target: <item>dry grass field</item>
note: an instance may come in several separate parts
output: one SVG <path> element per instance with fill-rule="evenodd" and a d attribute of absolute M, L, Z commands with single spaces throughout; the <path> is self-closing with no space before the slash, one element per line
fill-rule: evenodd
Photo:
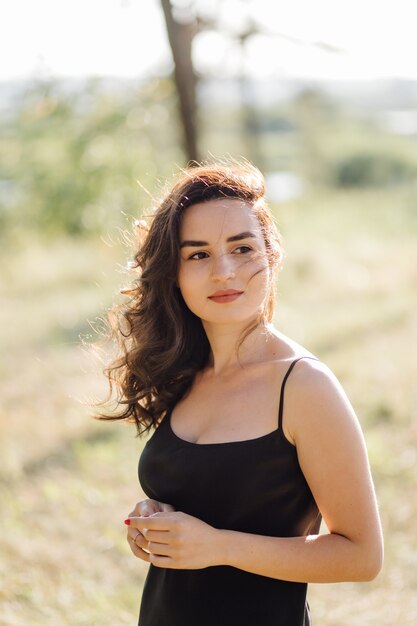
<path fill-rule="evenodd" d="M 134 559 L 126 543 L 123 519 L 142 495 L 137 480 L 137 461 L 144 442 L 136 438 L 133 426 L 91 420 L 83 403 L 107 390 L 98 364 L 83 347 L 79 337 L 91 342 L 97 339 L 98 317 L 119 297 L 117 289 L 127 281 L 122 269 L 129 256 L 117 233 L 103 233 L 102 239 L 80 241 L 60 238 L 44 242 L 23 236 L 1 251 L 0 368 L 0 429 L 1 549 L 0 626 L 118 626 L 136 624 L 142 585 L 148 565 Z M 318 355 L 338 375 L 358 414 L 366 436 L 385 531 L 386 557 L 383 571 L 374 582 L 359 584 L 311 585 L 309 594 L 314 626 L 371 626 L 411 625 L 417 623 L 417 542 L 416 538 L 417 496 L 416 450 L 417 438 L 417 244 L 417 187 L 389 190 L 316 195 L 279 206 L 276 215 L 285 239 L 286 261 L 278 286 L 277 327 Z"/>

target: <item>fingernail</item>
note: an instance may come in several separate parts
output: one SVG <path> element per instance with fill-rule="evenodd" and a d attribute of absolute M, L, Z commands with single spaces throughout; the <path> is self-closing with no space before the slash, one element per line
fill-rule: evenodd
<path fill-rule="evenodd" d="M 126 525 L 130 525 L 131 523 L 130 519 L 125 519 L 124 522 Z"/>

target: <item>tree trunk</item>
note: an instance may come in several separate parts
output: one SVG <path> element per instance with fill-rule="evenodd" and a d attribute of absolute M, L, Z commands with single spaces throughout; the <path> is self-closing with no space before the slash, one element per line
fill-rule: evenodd
<path fill-rule="evenodd" d="M 197 145 L 197 131 L 196 78 L 192 62 L 191 48 L 193 38 L 196 33 L 196 24 L 193 20 L 183 23 L 177 22 L 174 18 L 170 0 L 161 0 L 162 7 L 164 12 L 169 42 L 171 47 L 175 68 L 175 80 L 179 101 L 180 114 L 184 135 L 184 146 L 188 161 L 198 161 L 199 157 Z"/>

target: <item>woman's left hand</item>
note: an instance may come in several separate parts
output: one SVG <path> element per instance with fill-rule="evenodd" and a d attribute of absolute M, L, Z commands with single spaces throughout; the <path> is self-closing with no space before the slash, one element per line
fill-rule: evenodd
<path fill-rule="evenodd" d="M 220 564 L 218 557 L 218 542 L 220 531 L 199 519 L 180 511 L 158 512 L 146 517 L 134 516 L 130 517 L 125 521 L 130 527 L 140 531 L 136 538 L 137 552 L 133 543 L 133 550 L 138 557 L 149 562 L 158 567 L 177 569 L 200 569 Z M 146 549 L 149 553 L 148 558 L 143 556 Z"/>

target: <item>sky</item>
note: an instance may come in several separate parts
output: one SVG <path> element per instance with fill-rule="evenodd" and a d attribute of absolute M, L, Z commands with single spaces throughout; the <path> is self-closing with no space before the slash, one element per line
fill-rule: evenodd
<path fill-rule="evenodd" d="M 215 8 L 216 15 L 227 32 L 233 35 L 245 20 L 245 11 L 252 12 L 262 33 L 250 39 L 246 47 L 243 61 L 232 39 L 213 31 L 200 34 L 194 41 L 193 56 L 197 69 L 205 73 L 218 76 L 233 75 L 242 68 L 252 77 L 363 80 L 378 78 L 405 78 L 417 80 L 417 41 L 413 11 L 416 0 L 262 0 L 198 0 L 203 11 Z M 78 77 L 95 76 L 140 77 L 165 71 L 172 65 L 160 0 L 11 0 L 3 4 L 0 16 L 0 80 L 29 78 Z M 173 0 L 179 5 L 187 4 L 190 0 Z"/>

